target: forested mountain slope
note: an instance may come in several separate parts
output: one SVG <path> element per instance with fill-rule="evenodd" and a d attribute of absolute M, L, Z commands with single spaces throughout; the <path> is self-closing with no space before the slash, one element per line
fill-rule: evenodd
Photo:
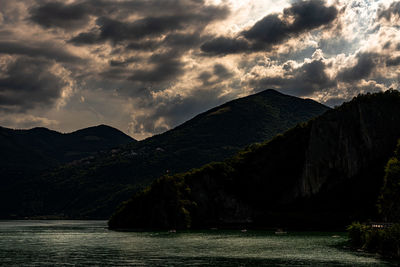
<path fill-rule="evenodd" d="M 299 125 L 272 140 L 250 148 L 221 163 L 212 163 L 186 173 L 162 177 L 153 183 L 150 187 L 122 205 L 109 221 L 110 228 L 175 228 L 238 227 L 248 226 L 261 227 L 273 226 L 310 228 L 321 227 L 342 227 L 354 220 L 361 220 L 374 217 L 376 209 L 375 203 L 382 184 L 384 167 L 393 150 L 400 135 L 400 94 L 397 90 L 382 93 L 362 95 L 304 124 Z"/>
<path fill-rule="evenodd" d="M 61 214 L 69 218 L 106 218 L 110 216 L 115 208 L 121 201 L 129 199 L 136 191 L 167 172 L 171 174 L 191 169 L 213 161 L 222 160 L 233 155 L 241 149 L 255 142 L 260 142 L 270 139 L 275 135 L 323 113 L 330 108 L 308 99 L 302 99 L 282 94 L 273 90 L 267 90 L 257 94 L 231 101 L 197 116 L 183 124 L 167 132 L 136 143 L 132 143 L 117 150 L 99 154 L 95 157 L 75 162 L 47 172 L 35 178 L 16 185 L 8 194 L 15 206 L 11 209 L 14 214 L 25 216 L 55 214 Z"/>

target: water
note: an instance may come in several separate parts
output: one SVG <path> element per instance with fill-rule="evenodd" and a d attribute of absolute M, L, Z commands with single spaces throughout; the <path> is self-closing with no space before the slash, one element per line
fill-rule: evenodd
<path fill-rule="evenodd" d="M 171 233 L 165 232 L 118 232 L 106 230 L 106 221 L 0 221 L 0 265 L 5 266 L 84 266 L 88 265 L 103 266 L 126 266 L 130 265 L 143 266 L 202 266 L 206 265 L 219 266 L 346 266 L 397 266 L 395 262 L 385 261 L 376 256 L 360 253 L 356 253 L 344 248 L 346 237 L 346 233 L 289 233 L 285 235 L 276 235 L 272 232 L 256 231 L 248 231 L 244 233 L 240 231 L 198 231 Z"/>

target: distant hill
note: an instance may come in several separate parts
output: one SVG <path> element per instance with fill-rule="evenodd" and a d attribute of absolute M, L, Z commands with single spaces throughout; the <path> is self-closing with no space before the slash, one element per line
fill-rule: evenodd
<path fill-rule="evenodd" d="M 34 178 L 43 171 L 50 169 L 69 162 L 77 162 L 80 160 L 93 157 L 101 151 L 108 151 L 113 148 L 137 141 L 114 128 L 104 125 L 99 125 L 64 134 L 44 128 L 40 127 L 27 130 L 17 130 L 0 127 L 0 202 L 0 216 L 4 216 L 4 213 L 15 214 L 14 208 L 24 199 L 30 199 L 27 203 L 22 205 L 28 205 L 27 210 L 31 209 L 29 205 L 35 205 L 37 196 L 41 189 L 36 186 Z M 33 195 L 25 195 L 26 191 L 33 191 L 32 187 L 36 188 Z"/>
<path fill-rule="evenodd" d="M 343 227 L 354 220 L 374 219 L 376 215 L 376 202 L 383 180 L 385 165 L 395 147 L 400 134 L 400 93 L 396 90 L 383 93 L 363 95 L 304 124 L 299 125 L 267 142 L 252 147 L 221 163 L 212 163 L 186 173 L 161 177 L 148 188 L 123 204 L 109 221 L 110 228 L 160 228 L 171 229 L 221 227 L 286 227 L 307 229 Z"/>
<path fill-rule="evenodd" d="M 185 171 L 212 161 L 222 160 L 233 155 L 241 149 L 255 142 L 260 142 L 270 139 L 277 134 L 295 126 L 297 123 L 306 121 L 327 111 L 330 108 L 311 100 L 298 98 L 282 94 L 273 90 L 267 90 L 257 94 L 232 101 L 201 114 L 181 125 L 167 132 L 136 143 L 132 143 L 118 150 L 101 154 L 97 157 L 61 167 L 19 186 L 15 190 L 26 189 L 22 200 L 16 201 L 17 205 L 12 209 L 15 214 L 26 216 L 45 214 L 63 214 L 68 217 L 77 218 L 107 218 L 120 202 L 131 197 L 133 193 L 149 184 L 155 179 L 163 174 Z M 36 203 L 34 207 L 30 209 L 32 203 Z"/>
<path fill-rule="evenodd" d="M 275 135 L 293 127 L 300 122 L 304 122 L 321 114 L 330 109 L 319 103 L 309 99 L 303 99 L 283 94 L 271 89 L 229 102 L 205 112 L 182 124 L 174 129 L 132 145 L 130 149 L 142 155 L 150 156 L 146 161 L 158 161 L 151 166 L 159 169 L 158 173 L 151 173 L 151 178 L 156 178 L 167 170 L 172 173 L 198 167 L 208 162 L 222 160 L 233 155 L 241 149 L 251 144 L 271 139 Z M 153 151 L 159 149 L 156 158 L 153 152 L 146 155 L 146 150 Z M 143 166 L 140 172 L 145 172 L 148 166 Z"/>
<path fill-rule="evenodd" d="M 83 129 L 70 133 L 65 134 L 50 130 L 46 128 L 39 127 L 28 130 L 16 130 L 0 127 L 0 159 L 1 163 L 0 167 L 2 170 L 6 169 L 26 171 L 27 170 L 40 170 L 55 166 L 61 163 L 71 162 L 71 161 L 94 155 L 101 150 L 108 150 L 115 147 L 133 142 L 135 142 L 135 140 L 118 130 L 109 126 L 104 125 L 100 125 Z"/>

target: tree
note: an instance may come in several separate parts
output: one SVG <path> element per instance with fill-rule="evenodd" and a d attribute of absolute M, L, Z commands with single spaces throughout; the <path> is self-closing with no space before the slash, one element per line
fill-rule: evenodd
<path fill-rule="evenodd" d="M 384 182 L 378 202 L 379 211 L 383 217 L 384 221 L 396 222 L 400 222 L 400 139 L 396 148 L 395 155 L 388 162 L 385 168 L 385 173 Z"/>

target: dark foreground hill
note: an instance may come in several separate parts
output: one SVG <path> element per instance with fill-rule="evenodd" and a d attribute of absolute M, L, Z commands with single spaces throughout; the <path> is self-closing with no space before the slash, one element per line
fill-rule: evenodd
<path fill-rule="evenodd" d="M 186 173 L 171 176 L 167 175 L 155 181 L 150 187 L 122 205 L 109 221 L 110 228 L 162 228 L 171 229 L 221 227 L 272 227 L 325 228 L 342 227 L 354 220 L 362 220 L 375 217 L 376 201 L 383 179 L 384 166 L 393 151 L 400 134 L 400 93 L 396 91 L 359 96 L 347 103 L 285 133 L 264 144 L 253 146 L 230 159 L 220 163 L 212 163 Z"/>
<path fill-rule="evenodd" d="M 267 90 L 257 94 L 232 101 L 201 114 L 181 125 L 167 132 L 136 143 L 132 143 L 118 150 L 101 154 L 98 157 L 67 165 L 46 173 L 15 188 L 16 193 L 24 192 L 22 198 L 11 202 L 16 204 L 13 209 L 14 214 L 27 216 L 36 215 L 62 214 L 70 218 L 108 218 L 119 203 L 130 198 L 136 191 L 167 172 L 174 173 L 188 170 L 216 160 L 222 160 L 233 155 L 241 149 L 252 143 L 267 140 L 301 122 L 306 121 L 330 109 L 314 101 L 302 99 L 282 94 L 272 90 Z M 15 194 L 11 193 L 9 197 L 13 198 Z"/>
<path fill-rule="evenodd" d="M 46 128 L 39 127 L 28 130 L 17 130 L 0 127 L 0 164 L 1 171 L 19 172 L 24 173 L 30 171 L 37 171 L 57 166 L 59 164 L 69 162 L 91 156 L 102 150 L 106 150 L 133 142 L 135 142 L 135 140 L 118 130 L 109 126 L 104 125 L 100 125 L 83 129 L 70 133 L 65 134 L 50 130 Z"/>
<path fill-rule="evenodd" d="M 101 151 L 105 151 L 137 141 L 113 127 L 104 125 L 100 125 L 83 129 L 70 133 L 65 134 L 40 127 L 27 130 L 17 130 L 0 127 L 0 198 L 1 202 L 0 207 L 0 214 L 15 214 L 13 208 L 17 207 L 25 198 L 30 201 L 22 205 L 35 206 L 37 202 L 36 195 L 25 195 L 26 191 L 31 191 L 31 184 L 27 181 L 33 181 L 33 177 L 46 170 L 68 162 L 72 162 L 93 157 Z M 40 192 L 40 187 L 36 189 Z"/>

